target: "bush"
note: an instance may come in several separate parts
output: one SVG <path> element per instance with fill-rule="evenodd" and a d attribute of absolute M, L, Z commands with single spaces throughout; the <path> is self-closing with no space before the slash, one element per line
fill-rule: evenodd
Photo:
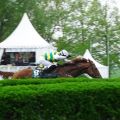
<path fill-rule="evenodd" d="M 50 84 L 46 82 L 46 84 L 22 84 L 12 85 L 6 86 L 8 85 L 2 86 L 1 84 L 0 91 L 0 120 L 116 120 L 120 119 L 119 112 L 120 114 L 120 83 L 117 79 L 116 81 L 110 80 L 111 81 L 103 80 L 99 81 L 95 80 L 89 80 L 93 82 L 88 82 L 88 80 L 83 81 L 81 80 L 75 79 L 75 83 L 72 79 L 64 81 L 66 79 L 62 80 L 65 82 L 60 82 L 60 79 L 50 83 Z M 22 83 L 26 83 L 26 80 L 22 80 L 21 79 Z M 4 83 L 5 82 L 0 82 L 0 83 Z M 17 81 L 13 81 L 16 82 L 17 84 Z M 32 79 L 31 82 L 32 83 Z"/>
<path fill-rule="evenodd" d="M 32 79 L 28 78 L 25 78 L 27 79 L 22 79 L 12 80 L 8 80 L 8 79 L 0 81 L 0 86 L 7 86 L 22 85 L 26 85 L 33 84 L 31 85 L 35 84 L 33 85 L 42 84 L 52 84 L 56 83 L 71 82 L 84 82 L 85 80 L 85 82 L 89 81 L 87 82 L 92 81 L 94 80 L 92 79 L 84 78 L 80 79 L 82 78 L 59 78 L 49 79 L 45 79 L 33 78 L 35 79 L 31 78 Z M 97 82 L 97 79 L 96 80 Z"/>

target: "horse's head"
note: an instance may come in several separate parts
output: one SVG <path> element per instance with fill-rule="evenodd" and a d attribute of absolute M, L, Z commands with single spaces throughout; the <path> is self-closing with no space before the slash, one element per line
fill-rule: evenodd
<path fill-rule="evenodd" d="M 87 70 L 86 68 L 86 73 L 90 76 L 94 78 L 101 78 L 100 72 L 99 71 L 96 66 L 93 62 L 94 61 L 88 60 L 87 61 L 88 65 L 89 63 Z"/>
<path fill-rule="evenodd" d="M 99 71 L 96 66 L 93 62 L 94 61 L 92 61 L 88 59 L 84 58 L 77 56 L 79 57 L 77 57 L 72 60 L 72 64 L 73 63 L 79 66 L 79 73 L 85 73 L 94 78 L 101 78 L 101 76 L 99 72 Z"/>

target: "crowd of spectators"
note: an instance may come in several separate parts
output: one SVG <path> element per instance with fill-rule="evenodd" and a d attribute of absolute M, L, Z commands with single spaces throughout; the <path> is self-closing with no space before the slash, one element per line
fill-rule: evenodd
<path fill-rule="evenodd" d="M 10 53 L 8 53 L 4 51 L 1 59 L 1 65 L 14 64 L 12 65 L 20 66 L 29 65 L 31 63 L 35 63 L 35 53 L 33 52 L 28 53 L 30 54 L 26 54 L 28 55 L 27 58 L 28 56 L 27 61 L 26 63 L 24 56 L 24 53 L 22 54 L 18 52 L 16 52 L 13 54 L 14 58 L 12 62 L 11 61 Z"/>

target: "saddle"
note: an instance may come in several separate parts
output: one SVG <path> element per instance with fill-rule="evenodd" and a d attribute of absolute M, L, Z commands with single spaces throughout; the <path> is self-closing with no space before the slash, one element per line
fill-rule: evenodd
<path fill-rule="evenodd" d="M 33 72 L 32 77 L 35 78 L 57 78 L 59 75 L 55 73 L 51 73 L 53 69 L 54 70 L 57 66 L 53 65 L 49 67 L 49 68 L 42 71 L 42 70 L 35 68 L 37 69 L 33 70 Z"/>

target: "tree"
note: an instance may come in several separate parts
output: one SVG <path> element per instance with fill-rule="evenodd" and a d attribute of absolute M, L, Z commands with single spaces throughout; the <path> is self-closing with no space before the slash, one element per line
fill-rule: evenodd
<path fill-rule="evenodd" d="M 110 23 L 111 21 L 110 35 L 109 40 L 110 38 L 110 44 L 109 48 L 110 52 L 109 51 L 110 55 L 110 62 L 111 72 L 113 75 L 114 71 L 117 71 L 117 68 L 119 71 L 120 65 L 120 50 L 119 52 L 120 46 L 119 47 L 120 43 L 120 39 L 119 41 L 120 35 L 120 18 L 119 11 L 117 7 L 114 7 L 114 8 L 110 15 L 111 20 Z"/>

